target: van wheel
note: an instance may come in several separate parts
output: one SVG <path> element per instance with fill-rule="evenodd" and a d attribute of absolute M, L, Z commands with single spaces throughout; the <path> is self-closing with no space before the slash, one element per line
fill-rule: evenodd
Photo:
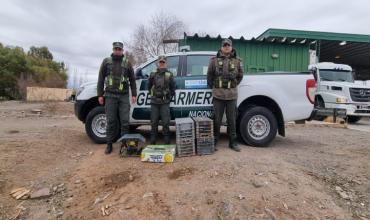
<path fill-rule="evenodd" d="M 104 106 L 97 106 L 88 113 L 85 124 L 85 128 L 86 132 L 88 135 L 95 143 L 100 144 L 106 143 L 106 123 L 107 125 Z M 116 137 L 118 138 L 119 133 L 117 129 L 117 132 Z"/>
<path fill-rule="evenodd" d="M 261 147 L 267 147 L 276 136 L 277 132 L 277 120 L 274 114 L 268 109 L 264 107 L 260 106 L 254 106 L 247 109 L 244 114 L 241 118 L 239 125 L 240 136 L 245 143 L 252 146 Z"/>
<path fill-rule="evenodd" d="M 325 104 L 322 98 L 318 96 L 315 97 L 315 102 L 314 104 L 316 108 L 323 109 L 325 108 Z M 313 119 L 315 120 L 322 121 L 326 119 L 326 116 L 315 116 Z"/>
<path fill-rule="evenodd" d="M 361 120 L 362 117 L 358 116 L 347 116 L 347 119 L 348 123 L 353 124 L 354 124 Z"/>

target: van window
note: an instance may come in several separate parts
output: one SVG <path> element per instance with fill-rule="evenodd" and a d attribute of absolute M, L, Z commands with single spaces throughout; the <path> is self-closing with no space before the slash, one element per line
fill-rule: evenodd
<path fill-rule="evenodd" d="M 196 76 L 207 75 L 208 66 L 212 55 L 188 55 L 187 58 L 187 68 L 186 75 L 189 76 Z"/>
<path fill-rule="evenodd" d="M 349 82 L 354 82 L 354 79 L 351 71 L 337 70 L 333 70 L 327 69 L 329 70 L 324 69 L 320 69 L 319 72 L 320 76 L 320 80 L 325 81 L 330 81 Z"/>

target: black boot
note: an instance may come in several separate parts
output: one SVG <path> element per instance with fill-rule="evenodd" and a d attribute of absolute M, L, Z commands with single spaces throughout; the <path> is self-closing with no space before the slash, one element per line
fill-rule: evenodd
<path fill-rule="evenodd" d="M 108 143 L 106 149 L 105 150 L 105 154 L 110 154 L 112 151 L 112 143 Z"/>
<path fill-rule="evenodd" d="M 170 136 L 168 135 L 164 135 L 164 140 L 165 144 L 170 144 Z"/>
<path fill-rule="evenodd" d="M 241 151 L 241 149 L 238 145 L 235 139 L 236 138 L 230 138 L 229 141 L 229 147 L 233 150 L 239 152 Z"/>
<path fill-rule="evenodd" d="M 156 135 L 152 134 L 151 133 L 150 139 L 150 143 L 151 145 L 155 145 L 156 143 Z"/>

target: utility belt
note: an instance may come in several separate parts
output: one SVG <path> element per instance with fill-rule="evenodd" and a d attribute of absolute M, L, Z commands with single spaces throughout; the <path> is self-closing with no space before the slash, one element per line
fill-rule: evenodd
<path fill-rule="evenodd" d="M 158 99 L 165 100 L 169 100 L 170 98 L 170 93 L 168 89 L 154 89 L 154 86 L 151 90 L 151 97 L 154 97 Z"/>
<path fill-rule="evenodd" d="M 225 89 L 236 88 L 237 84 L 236 79 L 226 79 L 220 76 L 221 77 L 216 78 L 214 85 L 215 88 L 221 88 Z"/>

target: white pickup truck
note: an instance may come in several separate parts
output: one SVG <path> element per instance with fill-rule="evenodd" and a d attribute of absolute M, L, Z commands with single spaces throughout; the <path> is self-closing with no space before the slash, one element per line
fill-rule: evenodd
<path fill-rule="evenodd" d="M 237 128 L 240 138 L 247 144 L 254 146 L 267 146 L 275 137 L 277 133 L 285 137 L 285 122 L 305 120 L 310 117 L 314 107 L 315 80 L 312 74 L 297 72 L 293 73 L 287 72 L 267 72 L 245 75 L 239 86 L 239 94 L 237 102 L 238 113 L 237 122 Z M 168 68 L 174 74 L 177 86 L 176 93 L 170 104 L 171 112 L 171 124 L 175 118 L 198 116 L 212 117 L 213 113 L 211 89 L 207 88 L 206 75 L 210 58 L 216 55 L 216 52 L 181 52 L 166 55 Z M 97 83 L 93 82 L 82 85 L 76 93 L 75 112 L 78 119 L 85 123 L 85 129 L 90 138 L 97 143 L 104 143 L 106 122 L 104 107 L 98 104 L 96 87 Z M 139 125 L 150 125 L 150 100 L 147 89 L 147 79 L 149 75 L 156 67 L 156 59 L 152 59 L 136 68 L 137 86 L 137 103 L 132 105 L 130 111 L 130 125 L 133 129 Z"/>
<path fill-rule="evenodd" d="M 360 120 L 362 116 L 369 117 L 370 115 L 370 86 L 366 85 L 366 81 L 363 81 L 363 83 L 355 82 L 354 79 L 351 66 L 326 62 L 320 63 L 309 65 L 309 70 L 313 72 L 317 79 L 315 98 L 315 103 L 318 108 L 325 109 L 342 109 L 346 111 L 348 122 L 354 123 Z"/>

